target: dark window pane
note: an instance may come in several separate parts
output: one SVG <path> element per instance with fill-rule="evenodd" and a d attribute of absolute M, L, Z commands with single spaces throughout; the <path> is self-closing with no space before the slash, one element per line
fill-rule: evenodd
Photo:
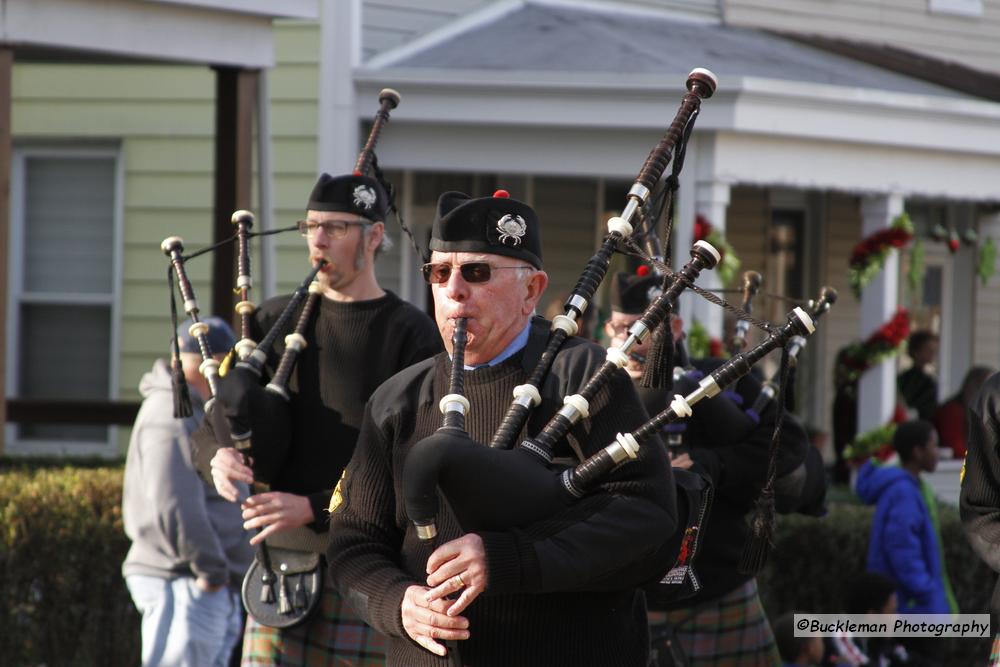
<path fill-rule="evenodd" d="M 110 294 L 113 288 L 114 216 L 114 160 L 110 158 L 29 157 L 26 161 L 24 289 L 29 292 L 96 293 Z"/>
<path fill-rule="evenodd" d="M 110 361 L 109 357 L 111 320 L 110 306 L 88 306 L 33 304 L 26 303 L 21 306 L 20 372 L 18 396 L 25 398 L 58 399 L 106 399 L 110 397 Z"/>

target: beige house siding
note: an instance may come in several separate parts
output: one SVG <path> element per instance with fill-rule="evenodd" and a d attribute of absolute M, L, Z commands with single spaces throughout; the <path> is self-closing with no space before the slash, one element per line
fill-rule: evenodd
<path fill-rule="evenodd" d="M 730 203 L 726 218 L 726 238 L 733 246 L 742 263 L 740 273 L 749 270 L 755 270 L 763 273 L 766 260 L 768 239 L 767 234 L 770 211 L 768 203 L 768 194 L 766 189 L 751 187 L 735 187 L 731 190 Z M 732 287 L 741 287 L 741 279 L 738 275 Z M 768 286 L 764 285 L 762 289 L 766 291 Z"/>
<path fill-rule="evenodd" d="M 807 34 L 818 34 L 893 45 L 983 70 L 1000 71 L 1000 0 L 983 0 L 982 17 L 968 17 L 930 11 L 928 0 L 724 0 L 724 20 L 727 24 Z"/>
<path fill-rule="evenodd" d="M 827 383 L 825 390 L 829 399 L 826 406 L 828 411 L 833 400 L 833 371 L 836 354 L 844 346 L 857 339 L 861 320 L 860 303 L 850 290 L 846 262 L 854 246 L 862 236 L 862 224 L 858 197 L 849 194 L 833 192 L 826 195 L 826 209 L 827 221 L 822 247 L 828 259 L 823 284 L 835 288 L 839 295 L 838 301 L 829 315 L 821 321 L 826 333 L 826 344 L 823 350 L 824 364 L 828 371 L 823 381 Z M 832 433 L 828 412 L 824 422 L 826 430 Z M 864 332 L 865 337 L 872 332 Z"/>
<path fill-rule="evenodd" d="M 549 278 L 549 286 L 541 304 L 544 308 L 553 298 L 563 300 L 576 284 L 588 260 L 597 249 L 595 244 L 598 190 L 595 179 L 535 177 L 533 205 L 542 223 L 543 258 Z"/>
<path fill-rule="evenodd" d="M 15 64 L 13 88 L 13 133 L 16 142 L 37 145 L 74 145 L 91 140 L 119 144 L 124 168 L 123 280 L 119 382 L 121 399 L 138 398 L 138 380 L 149 368 L 154 358 L 166 354 L 170 331 L 165 258 L 159 247 L 165 236 L 180 235 L 189 249 L 209 243 L 211 233 L 213 77 L 208 68 L 186 67 L 93 66 Z M 193 261 L 189 269 L 196 293 L 207 294 L 208 263 Z"/>
<path fill-rule="evenodd" d="M 860 304 L 849 291 L 845 261 L 860 235 L 861 223 L 857 197 L 833 192 L 821 192 L 814 195 L 818 207 L 809 223 L 820 237 L 816 243 L 824 257 L 810 256 L 807 246 L 805 263 L 819 262 L 819 284 L 836 288 L 840 296 L 833 310 L 821 320 L 816 335 L 805 352 L 811 358 L 804 361 L 818 384 L 807 391 L 798 385 L 799 409 L 815 426 L 830 432 L 830 409 L 833 397 L 832 372 L 836 352 L 847 343 L 856 339 L 860 320 Z M 770 191 L 766 188 L 739 186 L 732 188 L 726 223 L 726 236 L 742 261 L 741 271 L 755 270 L 766 276 L 769 255 Z M 789 308 L 787 303 L 759 298 L 755 305 L 754 314 L 772 321 L 780 321 Z M 761 341 L 762 333 L 753 329 L 750 340 L 754 343 Z M 771 292 L 766 282 L 761 289 L 762 295 Z M 729 300 L 738 301 L 739 295 L 731 294 Z"/>
<path fill-rule="evenodd" d="M 280 22 L 275 27 L 276 66 L 267 72 L 271 109 L 271 120 L 274 227 L 287 227 L 302 218 L 310 190 L 316 178 L 318 126 L 324 119 L 318 118 L 319 50 L 320 29 L 318 23 L 304 22 Z M 288 233 L 268 238 L 265 243 L 273 244 L 277 278 L 277 293 L 282 294 L 294 290 L 310 270 L 303 239 L 296 233 Z M 253 299 L 257 302 L 263 299 L 259 291 Z M 338 123 L 340 119 L 325 119 L 327 123 Z"/>
<path fill-rule="evenodd" d="M 978 275 L 974 278 L 974 288 L 973 349 L 972 364 L 977 365 L 986 365 L 1000 369 L 1000 274 L 994 274 L 984 286 Z M 996 246 L 1000 248 L 1000 216 L 994 214 L 991 216 L 983 217 L 980 222 L 980 232 L 984 237 L 991 236 Z"/>
<path fill-rule="evenodd" d="M 119 382 L 121 399 L 138 399 L 137 383 L 156 357 L 166 354 L 170 328 L 165 258 L 159 246 L 166 236 L 182 236 L 189 251 L 210 243 L 213 205 L 213 142 L 216 75 L 203 67 L 62 65 L 15 63 L 13 87 L 13 136 L 19 145 L 75 145 L 87 141 L 119 145 L 124 166 L 123 278 Z M 319 27 L 316 23 L 288 21 L 275 23 L 277 67 L 269 71 L 275 211 L 275 226 L 287 226 L 301 217 L 308 193 L 315 179 Z M 302 280 L 308 268 L 300 236 L 286 233 L 266 241 L 277 245 L 278 292 L 289 291 Z M 209 308 L 209 257 L 191 260 L 188 271 L 203 308 Z M 252 299 L 259 302 L 263 296 L 256 282 Z M 252 265 L 257 272 L 261 266 L 259 250 Z"/>

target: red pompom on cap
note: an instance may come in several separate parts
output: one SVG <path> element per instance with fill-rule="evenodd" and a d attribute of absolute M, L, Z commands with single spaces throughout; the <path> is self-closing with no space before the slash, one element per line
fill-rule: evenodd
<path fill-rule="evenodd" d="M 494 192 L 493 197 L 496 198 L 509 198 L 510 196 L 509 192 L 503 189 L 499 189 Z"/>
<path fill-rule="evenodd" d="M 650 268 L 646 265 L 640 265 L 636 270 L 636 274 L 640 277 L 646 277 L 650 272 Z"/>

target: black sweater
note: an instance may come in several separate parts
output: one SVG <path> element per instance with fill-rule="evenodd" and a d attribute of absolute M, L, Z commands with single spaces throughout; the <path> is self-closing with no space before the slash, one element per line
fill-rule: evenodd
<path fill-rule="evenodd" d="M 655 439 L 640 450 L 639 460 L 622 465 L 599 489 L 545 521 L 505 531 L 480 532 L 487 553 L 488 589 L 462 613 L 470 620 L 471 639 L 457 643 L 465 666 L 641 666 L 646 664 L 647 638 L 644 599 L 634 588 L 634 569 L 675 530 L 676 514 L 672 475 L 661 443 Z M 343 502 L 331 517 L 330 571 L 335 584 L 372 626 L 389 636 L 389 665 L 448 665 L 410 640 L 402 626 L 400 605 L 407 586 L 426 583 L 425 565 L 432 548 L 419 542 L 402 504 L 401 469 L 410 447 L 442 425 L 437 400 L 448 391 L 449 360 L 444 353 L 398 374 L 377 390 L 368 406 L 359 445 L 342 479 Z M 533 368 L 544 329 L 536 322 L 527 348 L 498 365 L 465 373 L 465 393 L 471 404 L 466 428 L 475 442 L 488 442 L 510 403 L 513 387 L 526 381 L 526 368 Z M 646 420 L 628 376 L 620 370 L 591 403 L 591 418 L 580 422 L 571 434 L 587 456 L 613 441 L 617 432 L 630 431 Z M 591 343 L 571 338 L 560 352 L 542 389 L 543 401 L 527 425 L 527 433 L 536 433 L 560 405 L 563 395 L 576 392 L 603 361 L 602 351 Z M 461 536 L 461 529 L 443 501 L 435 546 Z M 573 457 L 570 447 L 564 443 L 556 456 Z M 469 475 L 489 475 L 487 469 Z"/>
<path fill-rule="evenodd" d="M 366 301 L 342 302 L 320 297 L 305 335 L 308 345 L 300 354 L 288 384 L 290 396 L 290 430 L 283 433 L 287 453 L 282 463 L 273 470 L 254 472 L 271 481 L 271 489 L 307 496 L 313 509 L 316 529 L 325 529 L 328 521 L 328 507 L 333 488 L 354 451 L 360 429 L 365 403 L 379 385 L 397 372 L 438 352 L 441 348 L 440 337 L 434 324 L 427 315 L 389 291 L 381 298 Z M 290 299 L 287 295 L 268 300 L 255 312 L 253 336 L 259 341 L 268 332 Z M 267 364 L 269 374 L 275 370 L 285 347 L 283 334 L 275 343 Z M 301 310 L 301 305 L 286 328 L 291 332 Z M 261 424 L 259 430 L 266 433 L 268 426 Z"/>
<path fill-rule="evenodd" d="M 1000 374 L 995 373 L 987 379 L 968 411 L 968 446 L 960 497 L 960 516 L 967 538 L 975 553 L 996 573 L 1000 572 Z M 1000 583 L 996 579 L 989 609 L 995 614 L 1000 612 Z"/>

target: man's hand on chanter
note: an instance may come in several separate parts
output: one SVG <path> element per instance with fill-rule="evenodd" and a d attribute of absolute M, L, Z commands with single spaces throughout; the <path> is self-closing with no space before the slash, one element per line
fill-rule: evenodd
<path fill-rule="evenodd" d="M 442 599 L 428 600 L 430 589 L 423 586 L 413 585 L 406 589 L 401 605 L 401 616 L 404 629 L 410 637 L 421 646 L 436 655 L 443 656 L 447 654 L 447 648 L 436 640 L 462 640 L 470 638 L 468 619 L 446 613 L 452 604 L 452 600 Z"/>
<path fill-rule="evenodd" d="M 285 492 L 267 492 L 251 496 L 242 504 L 244 523 L 244 528 L 248 530 L 261 528 L 261 531 L 250 540 L 250 544 L 255 545 L 277 532 L 305 525 L 316 520 L 308 497 Z"/>
<path fill-rule="evenodd" d="M 218 449 L 210 462 L 213 481 L 216 489 L 220 496 L 231 502 L 239 502 L 239 493 L 234 481 L 241 481 L 249 484 L 253 484 L 253 472 L 250 467 L 244 464 L 242 457 L 236 449 L 231 447 L 227 447 Z"/>
<path fill-rule="evenodd" d="M 429 601 L 441 600 L 451 595 L 460 593 L 456 601 L 450 601 L 446 612 L 452 616 L 459 614 L 473 602 L 487 587 L 488 578 L 485 549 L 482 539 L 473 532 L 441 545 L 428 557 L 427 568 L 428 575 L 427 584 L 431 589 L 427 596 Z"/>

